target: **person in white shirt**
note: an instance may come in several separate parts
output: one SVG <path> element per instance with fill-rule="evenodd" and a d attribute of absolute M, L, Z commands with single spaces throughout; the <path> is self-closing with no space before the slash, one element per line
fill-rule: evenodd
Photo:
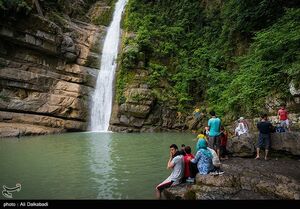
<path fill-rule="evenodd" d="M 236 136 L 240 136 L 241 135 L 249 132 L 248 124 L 247 123 L 244 119 L 245 118 L 241 117 L 238 119 L 238 123 L 236 128 L 235 129 L 235 134 Z"/>
<path fill-rule="evenodd" d="M 169 160 L 167 164 L 167 169 L 172 169 L 172 172 L 168 178 L 166 179 L 156 187 L 156 191 L 157 199 L 161 199 L 161 192 L 166 188 L 180 184 L 182 179 L 184 175 L 184 163 L 183 156 L 178 150 L 178 148 L 176 144 L 172 144 L 171 146 L 170 144 L 170 156 Z"/>

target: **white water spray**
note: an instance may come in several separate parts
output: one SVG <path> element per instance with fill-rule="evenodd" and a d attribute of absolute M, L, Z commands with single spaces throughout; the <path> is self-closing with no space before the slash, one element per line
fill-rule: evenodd
<path fill-rule="evenodd" d="M 115 6 L 115 10 L 113 15 L 113 19 L 109 27 L 106 35 L 102 52 L 101 64 L 100 71 L 98 75 L 97 80 L 95 91 L 93 95 L 92 101 L 91 118 L 91 131 L 106 131 L 108 130 L 112 107 L 112 99 L 113 93 L 112 91 L 113 87 L 113 83 L 116 67 L 116 61 L 118 53 L 118 49 L 120 33 L 120 23 L 123 10 L 128 0 L 118 0 Z"/>

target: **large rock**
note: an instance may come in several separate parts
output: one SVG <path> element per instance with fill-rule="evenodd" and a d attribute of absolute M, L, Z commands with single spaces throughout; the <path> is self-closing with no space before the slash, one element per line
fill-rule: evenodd
<path fill-rule="evenodd" d="M 86 128 L 86 124 L 85 122 L 70 120 L 60 118 L 41 115 L 26 114 L 22 113 L 17 113 L 0 111 L 0 122 L 10 123 L 27 124 L 39 125 L 47 127 L 58 128 L 62 128 L 67 130 L 71 129 L 72 130 L 85 130 Z"/>
<path fill-rule="evenodd" d="M 74 43 L 73 39 L 69 36 L 65 34 L 63 35 L 63 39 L 61 43 L 61 51 L 64 56 L 68 62 L 74 62 L 78 56 L 79 54 L 79 52 Z"/>
<path fill-rule="evenodd" d="M 0 137 L 19 137 L 25 135 L 43 135 L 47 134 L 60 133 L 66 131 L 62 128 L 54 128 L 38 125 L 34 125 L 18 123 L 4 123 L 0 122 Z"/>
<path fill-rule="evenodd" d="M 122 104 L 120 108 L 121 112 L 121 113 L 133 115 L 132 116 L 139 118 L 146 118 L 146 117 L 150 111 L 150 106 L 146 105 L 138 105 L 125 103 L 123 104 Z"/>
<path fill-rule="evenodd" d="M 299 156 L 300 154 L 300 132 L 285 132 L 281 133 L 275 133 L 271 134 L 271 154 L 276 151 L 281 152 L 285 152 L 290 153 L 290 154 Z M 227 149 L 232 155 L 232 156 L 245 157 L 251 157 L 255 155 L 257 142 L 258 140 L 258 135 L 257 133 L 255 134 L 244 134 L 238 137 L 233 137 L 228 140 Z"/>
<path fill-rule="evenodd" d="M 298 88 L 300 87 L 296 88 L 294 83 L 292 81 L 289 86 L 290 87 L 289 90 L 292 95 L 296 97 L 300 97 L 300 88 Z"/>
<path fill-rule="evenodd" d="M 276 133 L 272 134 L 271 139 L 271 148 L 274 150 L 281 151 L 285 151 L 290 153 L 294 155 L 300 155 L 300 132 L 285 132 L 281 133 Z"/>
<path fill-rule="evenodd" d="M 126 99 L 127 97 L 126 102 L 129 103 L 134 104 L 147 105 L 151 106 L 153 104 L 154 98 L 150 89 L 140 88 L 134 88 L 130 89 L 125 93 Z"/>
<path fill-rule="evenodd" d="M 237 137 L 230 138 L 227 143 L 227 149 L 231 154 L 232 152 L 232 156 L 245 157 L 252 157 L 255 152 L 256 135 L 250 134 L 244 134 Z"/>

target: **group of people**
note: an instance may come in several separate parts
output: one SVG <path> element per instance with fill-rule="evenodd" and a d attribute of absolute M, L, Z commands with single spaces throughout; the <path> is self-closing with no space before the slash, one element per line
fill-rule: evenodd
<path fill-rule="evenodd" d="M 275 121 L 275 127 L 271 127 L 273 128 L 273 132 L 285 132 L 290 131 L 289 121 L 288 116 L 288 112 L 286 108 L 285 104 L 281 104 L 280 107 L 280 108 L 277 113 L 278 118 L 279 119 Z M 235 129 L 235 136 L 238 136 L 249 133 L 249 126 L 246 120 L 242 117 L 240 117 L 237 122 L 238 122 Z"/>
<path fill-rule="evenodd" d="M 257 127 L 259 131 L 258 144 L 257 143 L 256 155 L 255 159 L 260 159 L 260 150 L 264 145 L 265 150 L 265 154 L 264 159 L 268 161 L 268 155 L 271 143 L 271 133 L 273 132 L 277 132 L 279 131 L 275 130 L 272 124 L 268 119 L 268 118 L 267 114 L 262 114 L 261 117 L 261 121 L 257 123 Z M 281 106 L 279 110 L 278 111 L 278 118 L 280 122 L 280 126 L 279 127 L 285 129 L 282 131 L 290 131 L 288 115 L 288 111 L 286 109 L 285 104 L 281 104 Z"/>
<path fill-rule="evenodd" d="M 160 200 L 163 189 L 176 185 L 180 184 L 182 182 L 193 182 L 196 175 L 198 173 L 201 175 L 205 175 L 210 173 L 213 175 L 221 175 L 224 173 L 221 168 L 220 156 L 225 157 L 223 159 L 227 158 L 226 148 L 227 138 L 227 134 L 224 129 L 224 127 L 221 127 L 221 121 L 216 115 L 214 111 L 210 112 L 211 117 L 208 122 L 208 127 L 197 136 L 196 152 L 195 157 L 192 153 L 191 147 L 189 146 L 182 145 L 181 150 L 179 150 L 176 144 L 170 145 L 170 156 L 167 164 L 167 168 L 172 170 L 172 172 L 168 178 L 166 179 L 156 187 L 157 198 Z M 206 134 L 208 134 L 208 140 L 206 135 Z"/>
<path fill-rule="evenodd" d="M 221 164 L 220 159 L 223 160 L 228 159 L 226 147 L 228 135 L 223 126 L 221 126 L 221 120 L 217 117 L 215 111 L 210 112 L 211 117 L 208 121 L 208 125 L 197 137 L 198 140 L 195 148 L 196 152 L 195 157 L 192 153 L 192 150 L 190 146 L 186 146 L 183 144 L 180 151 L 175 143 L 170 146 L 170 156 L 167 164 L 167 168 L 172 170 L 171 175 L 156 187 L 157 198 L 160 199 L 163 189 L 179 184 L 182 182 L 194 182 L 194 179 L 197 173 L 201 175 L 211 174 L 214 175 L 221 175 L 224 173 L 221 169 Z M 272 124 L 268 119 L 267 114 L 262 114 L 261 119 L 257 124 L 257 129 L 259 130 L 259 134 L 255 159 L 260 159 L 260 151 L 263 147 L 265 150 L 265 155 L 264 159 L 268 161 L 268 156 L 270 145 L 270 135 L 274 128 Z M 278 112 L 278 116 L 281 126 L 289 130 L 288 112 L 287 111 L 284 104 L 282 104 Z M 238 119 L 238 124 L 235 130 L 235 135 L 238 136 L 249 132 L 249 124 L 242 117 Z M 196 112 L 200 114 L 200 110 Z"/>

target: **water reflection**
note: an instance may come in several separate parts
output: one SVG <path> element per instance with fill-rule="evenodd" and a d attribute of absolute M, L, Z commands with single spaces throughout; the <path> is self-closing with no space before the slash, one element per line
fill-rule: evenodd
<path fill-rule="evenodd" d="M 92 132 L 87 135 L 88 137 L 90 152 L 89 151 L 88 156 L 90 167 L 92 173 L 90 178 L 97 189 L 98 190 L 97 199 L 115 199 L 120 198 L 120 194 L 112 190 L 117 187 L 117 183 L 118 179 L 113 178 L 113 174 L 115 173 L 115 169 L 114 162 L 111 157 L 111 153 L 112 133 L 103 133 Z"/>

